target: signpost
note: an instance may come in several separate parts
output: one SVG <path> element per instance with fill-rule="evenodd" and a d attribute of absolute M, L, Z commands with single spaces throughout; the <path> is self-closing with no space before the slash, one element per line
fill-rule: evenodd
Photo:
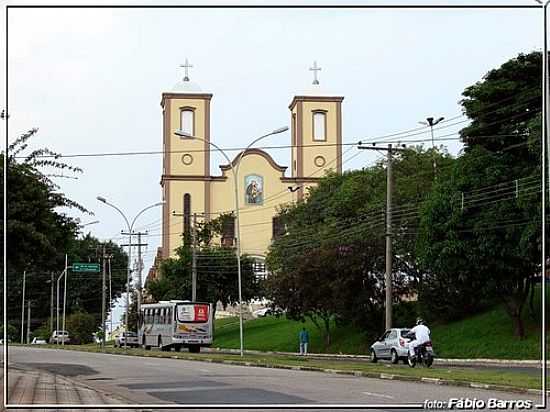
<path fill-rule="evenodd" d="M 100 264 L 98 263 L 73 263 L 71 268 L 73 272 L 100 272 Z"/>

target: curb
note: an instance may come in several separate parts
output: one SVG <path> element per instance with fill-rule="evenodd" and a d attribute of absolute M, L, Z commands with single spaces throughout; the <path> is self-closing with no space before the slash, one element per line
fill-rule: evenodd
<path fill-rule="evenodd" d="M 442 358 L 436 357 L 437 361 L 439 365 L 452 366 L 485 366 L 530 367 L 542 368 L 542 361 L 538 360 L 524 360 L 502 359 L 488 359 L 484 358 L 474 359 L 446 358 Z M 313 353 L 308 353 L 308 358 L 317 359 L 328 359 L 347 360 L 351 359 L 365 361 L 370 361 L 370 355 L 339 354 Z M 291 352 L 271 351 L 245 350 L 244 353 L 257 355 L 266 354 L 289 356 L 296 356 L 296 353 Z M 206 348 L 202 349 L 207 353 L 218 353 L 239 354 L 240 350 L 236 349 L 220 348 Z M 550 369 L 550 360 L 545 363 Z"/>

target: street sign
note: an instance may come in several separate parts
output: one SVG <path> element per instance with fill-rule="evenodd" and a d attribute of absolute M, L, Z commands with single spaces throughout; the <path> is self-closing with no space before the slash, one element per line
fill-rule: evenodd
<path fill-rule="evenodd" d="M 100 265 L 97 263 L 73 263 L 72 266 L 72 271 L 75 272 L 100 272 Z"/>

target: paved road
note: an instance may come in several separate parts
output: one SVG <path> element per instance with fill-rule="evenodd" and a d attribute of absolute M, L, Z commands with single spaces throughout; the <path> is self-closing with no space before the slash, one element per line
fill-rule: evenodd
<path fill-rule="evenodd" d="M 496 398 L 505 400 L 526 399 L 537 403 L 540 399 L 534 395 L 510 394 L 506 393 L 412 382 L 390 381 L 342 375 L 333 375 L 324 373 L 239 366 L 158 358 L 149 358 L 23 347 L 9 347 L 9 365 L 46 371 L 74 379 L 107 393 L 112 393 L 127 399 L 129 403 L 144 405 L 162 403 L 197 404 L 335 404 L 358 405 L 374 404 L 381 405 L 379 410 L 385 410 L 383 404 L 422 403 L 427 399 L 445 400 L 464 397 L 483 399 Z"/>

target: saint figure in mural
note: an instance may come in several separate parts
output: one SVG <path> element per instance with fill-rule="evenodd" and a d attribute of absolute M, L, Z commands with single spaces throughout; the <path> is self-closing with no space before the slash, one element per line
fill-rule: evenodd
<path fill-rule="evenodd" d="M 245 186 L 246 190 L 245 201 L 248 204 L 263 204 L 263 177 L 256 175 L 250 175 L 245 177 Z"/>

